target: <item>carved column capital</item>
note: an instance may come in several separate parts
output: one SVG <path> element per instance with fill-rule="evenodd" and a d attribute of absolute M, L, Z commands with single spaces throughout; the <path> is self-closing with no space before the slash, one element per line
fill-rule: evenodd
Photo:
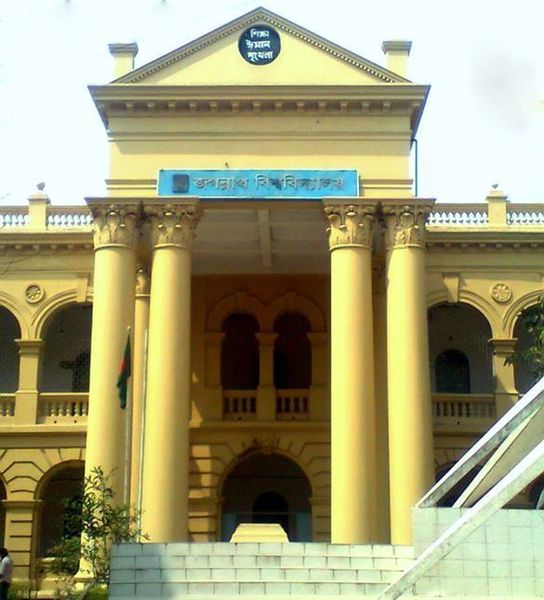
<path fill-rule="evenodd" d="M 383 203 L 382 208 L 386 226 L 386 241 L 388 249 L 404 247 L 414 247 L 425 248 L 425 224 L 433 203 L 429 201 L 417 201 L 417 203 L 411 202 L 387 203 Z"/>
<path fill-rule="evenodd" d="M 327 231 L 330 251 L 337 247 L 350 246 L 354 246 L 372 248 L 372 239 L 373 227 L 375 219 L 375 206 L 344 203 L 336 203 L 332 201 L 324 201 L 324 211 L 328 224 Z"/>
<path fill-rule="evenodd" d="M 133 249 L 136 244 L 138 225 L 141 219 L 141 207 L 137 204 L 111 203 L 90 203 L 90 208 L 93 219 L 94 241 L 95 249 L 108 246 L 123 246 Z"/>
<path fill-rule="evenodd" d="M 148 269 L 144 265 L 139 265 L 136 270 L 135 295 L 138 296 L 149 296 L 150 292 L 150 277 Z"/>
<path fill-rule="evenodd" d="M 201 214 L 200 207 L 195 202 L 185 203 L 156 204 L 144 207 L 151 227 L 151 240 L 153 247 L 165 245 L 174 245 L 189 250 L 192 248 L 192 243 L 195 236 L 195 230 Z"/>

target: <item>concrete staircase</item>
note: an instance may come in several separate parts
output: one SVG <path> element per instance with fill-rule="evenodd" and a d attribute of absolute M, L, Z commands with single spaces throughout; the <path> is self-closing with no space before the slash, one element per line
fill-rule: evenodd
<path fill-rule="evenodd" d="M 114 548 L 111 565 L 110 597 L 119 600 L 134 598 L 189 598 L 193 600 L 212 600 L 216 598 L 250 598 L 254 600 L 271 597 L 278 599 L 318 596 L 324 600 L 342 597 L 375 597 L 413 563 L 413 548 L 404 546 L 376 545 L 353 545 L 318 543 L 173 543 L 169 544 L 124 544 Z"/>

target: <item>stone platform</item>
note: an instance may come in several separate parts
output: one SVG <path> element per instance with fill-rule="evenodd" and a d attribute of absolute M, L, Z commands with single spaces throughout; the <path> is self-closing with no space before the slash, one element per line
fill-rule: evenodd
<path fill-rule="evenodd" d="M 353 545 L 318 543 L 173 543 L 169 544 L 127 544 L 114 547 L 111 568 L 110 597 L 116 600 L 126 600 L 136 598 L 190 598 L 194 600 L 211 600 L 215 598 L 289 598 L 317 596 L 325 600 L 341 597 L 375 597 L 413 563 L 413 548 L 405 546 L 377 545 Z"/>

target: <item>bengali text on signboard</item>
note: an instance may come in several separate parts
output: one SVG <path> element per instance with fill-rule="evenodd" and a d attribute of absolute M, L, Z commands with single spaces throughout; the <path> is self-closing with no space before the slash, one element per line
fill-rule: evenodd
<path fill-rule="evenodd" d="M 158 196 L 192 196 L 207 198 L 303 199 L 318 199 L 326 197 L 359 196 L 358 174 L 356 170 L 189 170 L 160 169 L 158 177 Z"/>

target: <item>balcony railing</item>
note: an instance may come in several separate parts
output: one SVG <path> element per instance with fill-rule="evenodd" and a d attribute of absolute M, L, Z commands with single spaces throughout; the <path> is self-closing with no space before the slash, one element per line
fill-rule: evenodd
<path fill-rule="evenodd" d="M 457 428 L 464 425 L 473 426 L 483 430 L 494 422 L 496 418 L 496 408 L 494 394 L 443 394 L 435 393 L 432 397 L 432 410 L 435 427 L 452 427 Z"/>
<path fill-rule="evenodd" d="M 257 411 L 257 390 L 223 390 L 223 418 L 226 420 L 255 420 Z"/>
<path fill-rule="evenodd" d="M 69 423 L 86 424 L 88 412 L 88 393 L 40 393 L 38 416 L 38 423 L 48 424 Z"/>
<path fill-rule="evenodd" d="M 5 417 L 7 418 L 14 417 L 15 413 L 15 394 L 6 394 L 0 394 L 0 417 Z"/>
<path fill-rule="evenodd" d="M 276 391 L 276 420 L 308 420 L 310 416 L 309 389 L 285 389 Z"/>

